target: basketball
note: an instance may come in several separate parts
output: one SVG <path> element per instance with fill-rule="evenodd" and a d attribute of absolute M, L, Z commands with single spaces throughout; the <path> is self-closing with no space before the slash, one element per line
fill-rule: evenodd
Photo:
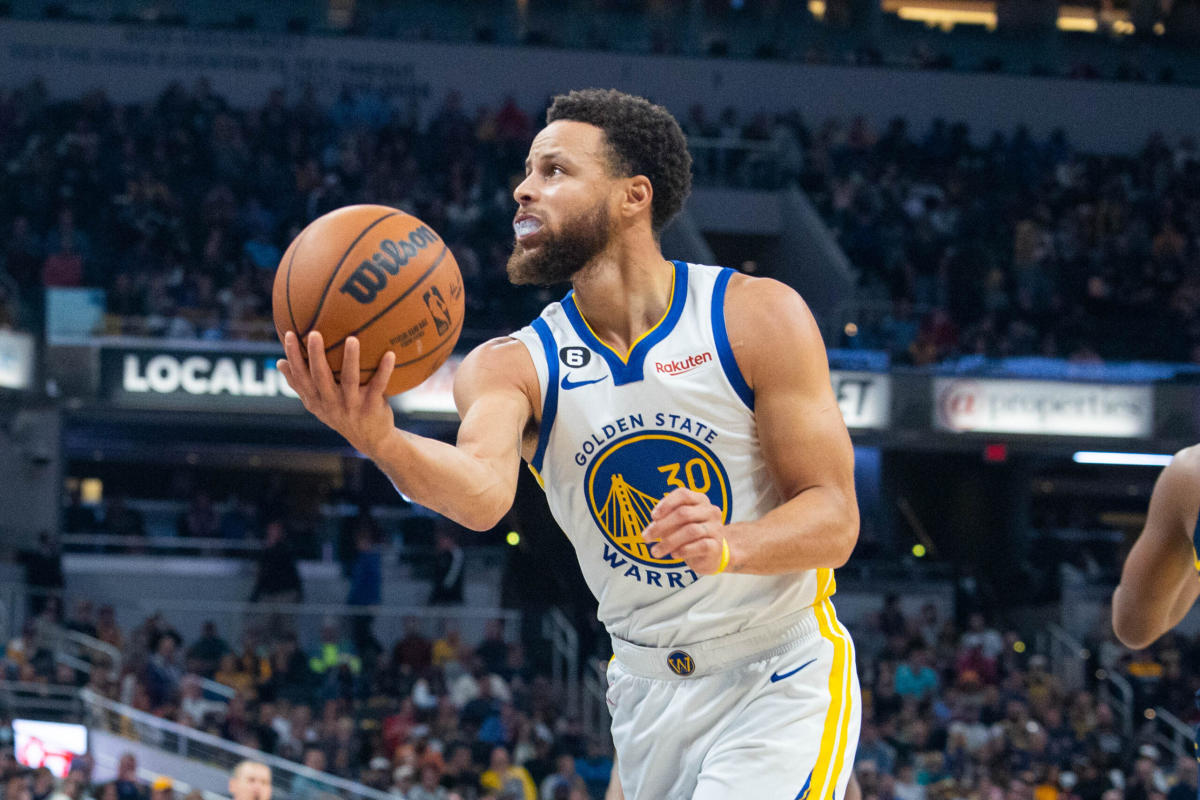
<path fill-rule="evenodd" d="M 441 237 L 416 217 L 390 207 L 375 205 L 352 205 L 329 212 L 307 225 L 286 249 L 275 276 L 272 301 L 274 324 L 281 341 L 287 331 L 294 331 L 303 343 L 309 331 L 319 331 L 324 339 L 326 355 L 336 378 L 340 370 L 346 338 L 357 335 L 361 344 L 361 383 L 369 382 L 386 350 L 396 353 L 396 365 L 385 391 L 389 396 L 411 389 L 429 377 L 449 357 L 462 330 L 464 306 L 463 282 L 456 261 Z"/>

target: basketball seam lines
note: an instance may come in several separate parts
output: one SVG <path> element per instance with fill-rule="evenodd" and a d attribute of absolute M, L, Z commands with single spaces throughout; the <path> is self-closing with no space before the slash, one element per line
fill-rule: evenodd
<path fill-rule="evenodd" d="M 299 334 L 299 330 L 294 315 L 290 293 L 290 279 L 292 271 L 292 266 L 301 244 L 301 240 L 307 231 L 307 228 L 298 235 L 293 251 L 288 262 L 287 272 L 285 282 L 285 294 L 287 302 L 288 312 L 292 326 L 292 330 Z"/>
<path fill-rule="evenodd" d="M 444 243 L 443 248 L 431 266 L 399 296 L 374 316 L 366 321 L 358 328 L 348 333 L 337 341 L 324 348 L 327 353 L 342 346 L 347 338 L 363 331 L 410 295 L 424 283 L 430 275 L 440 264 L 448 251 L 448 247 Z"/>
<path fill-rule="evenodd" d="M 398 215 L 402 212 L 394 211 L 386 214 L 377 219 L 361 231 L 349 246 L 335 267 L 322 291 L 316 310 L 312 319 L 301 339 L 313 330 L 323 308 L 323 304 L 332 285 L 346 259 L 366 234 L 379 223 L 393 216 Z"/>
<path fill-rule="evenodd" d="M 430 351 L 414 359 L 401 363 L 395 364 L 393 368 L 397 368 L 410 365 L 429 357 L 433 355 L 454 338 L 454 334 L 461 329 L 462 323 L 461 319 L 447 337 Z M 369 368 L 360 368 L 360 379 L 363 374 L 373 374 L 378 371 L 378 367 L 371 367 Z"/>

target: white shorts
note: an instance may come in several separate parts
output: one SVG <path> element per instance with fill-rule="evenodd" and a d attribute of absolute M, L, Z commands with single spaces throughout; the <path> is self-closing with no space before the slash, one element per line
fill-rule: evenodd
<path fill-rule="evenodd" d="M 838 620 L 829 599 L 772 624 L 714 640 L 673 648 L 647 648 L 614 639 L 615 656 L 608 669 L 608 702 L 621 784 L 627 800 L 842 800 L 852 770 L 860 731 L 861 705 L 853 642 Z"/>

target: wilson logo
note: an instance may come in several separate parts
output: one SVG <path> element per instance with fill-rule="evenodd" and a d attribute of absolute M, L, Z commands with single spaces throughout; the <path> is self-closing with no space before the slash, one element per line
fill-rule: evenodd
<path fill-rule="evenodd" d="M 363 260 L 346 281 L 340 286 L 340 291 L 362 304 L 371 303 L 386 286 L 388 277 L 396 275 L 413 257 L 432 244 L 441 240 L 428 226 L 423 225 L 410 233 L 406 239 L 398 241 L 384 238 L 379 244 L 377 251 L 368 259 Z"/>
<path fill-rule="evenodd" d="M 677 375 L 685 373 L 713 360 L 712 352 L 703 352 L 698 354 L 690 355 L 685 359 L 662 362 L 655 362 L 656 373 L 671 375 Z"/>

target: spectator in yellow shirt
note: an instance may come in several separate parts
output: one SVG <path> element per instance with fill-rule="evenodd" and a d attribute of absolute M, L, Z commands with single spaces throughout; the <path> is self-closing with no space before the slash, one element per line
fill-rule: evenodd
<path fill-rule="evenodd" d="M 510 790 L 519 788 L 522 800 L 537 800 L 536 786 L 529 772 L 522 766 L 512 766 L 510 755 L 506 747 L 498 746 L 492 750 L 489 769 L 480 776 L 480 787 L 489 791 L 502 792 L 508 796 L 519 796 Z"/>

